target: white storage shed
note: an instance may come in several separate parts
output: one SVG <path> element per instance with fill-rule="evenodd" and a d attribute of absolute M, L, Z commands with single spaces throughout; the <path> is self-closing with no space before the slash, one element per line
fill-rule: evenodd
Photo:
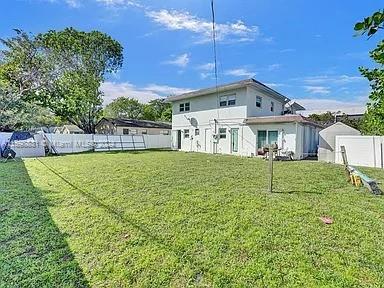
<path fill-rule="evenodd" d="M 341 122 L 338 122 L 324 129 L 319 132 L 319 137 L 318 160 L 321 161 L 335 163 L 335 153 L 341 148 L 336 146 L 336 136 L 358 135 L 362 134 L 357 130 Z"/>

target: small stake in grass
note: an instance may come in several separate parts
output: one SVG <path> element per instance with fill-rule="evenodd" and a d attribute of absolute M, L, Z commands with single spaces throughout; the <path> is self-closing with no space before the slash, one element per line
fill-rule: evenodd
<path fill-rule="evenodd" d="M 272 193 L 273 191 L 273 146 L 274 145 L 270 144 L 268 149 L 269 151 L 269 192 Z"/>

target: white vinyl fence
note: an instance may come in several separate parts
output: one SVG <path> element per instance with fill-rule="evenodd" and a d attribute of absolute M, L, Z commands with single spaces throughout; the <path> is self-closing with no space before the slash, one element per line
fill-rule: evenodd
<path fill-rule="evenodd" d="M 104 135 L 82 134 L 45 134 L 51 146 L 60 154 L 79 153 L 89 151 L 113 151 L 134 150 L 138 150 L 162 148 L 166 149 L 171 147 L 171 135 Z"/>
<path fill-rule="evenodd" d="M 17 157 L 39 157 L 45 155 L 44 147 L 47 145 L 51 150 L 60 154 L 65 154 L 78 153 L 90 151 L 116 151 L 133 150 L 156 149 L 166 149 L 171 148 L 171 135 L 121 135 L 123 136 L 107 135 L 77 134 L 39 134 L 34 135 L 34 139 L 29 139 L 25 141 L 17 141 L 11 144 L 11 148 L 15 150 Z M 0 147 L 3 149 L 5 145 L 9 140 L 12 134 L 13 133 L 0 133 Z"/>
<path fill-rule="evenodd" d="M 343 162 L 340 149 L 341 146 L 345 146 L 348 162 L 350 165 L 371 167 L 380 168 L 384 168 L 384 156 L 383 151 L 384 141 L 384 137 L 378 136 L 336 136 L 335 155 L 335 163 L 342 164 Z"/>

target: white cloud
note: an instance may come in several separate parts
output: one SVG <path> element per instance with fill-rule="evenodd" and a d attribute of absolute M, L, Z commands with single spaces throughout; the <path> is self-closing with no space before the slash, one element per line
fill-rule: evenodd
<path fill-rule="evenodd" d="M 291 48 L 288 48 L 280 50 L 280 53 L 285 53 L 294 52 L 297 50 L 292 48 Z"/>
<path fill-rule="evenodd" d="M 304 106 L 307 110 L 303 111 L 302 114 L 309 115 L 314 113 L 318 114 L 328 112 L 326 111 L 335 112 L 341 111 L 343 113 L 353 114 L 357 114 L 364 113 L 366 109 L 365 103 L 358 100 L 354 100 L 347 103 L 343 101 L 332 99 L 312 99 L 306 98 L 304 99 L 295 99 L 300 105 Z"/>
<path fill-rule="evenodd" d="M 281 66 L 281 64 L 274 63 L 276 64 L 272 64 L 268 66 L 268 71 L 273 71 L 278 70 Z"/>
<path fill-rule="evenodd" d="M 235 69 L 226 70 L 224 73 L 224 74 L 229 76 L 244 77 L 251 78 L 255 76 L 256 74 L 257 73 L 248 70 L 244 68 L 239 68 Z"/>
<path fill-rule="evenodd" d="M 271 88 L 277 88 L 287 86 L 286 84 L 278 83 L 264 83 L 265 85 Z"/>
<path fill-rule="evenodd" d="M 211 41 L 212 35 L 212 23 L 207 20 L 199 18 L 185 11 L 169 10 L 164 9 L 157 11 L 148 10 L 145 14 L 156 23 L 166 28 L 166 29 L 174 31 L 179 30 L 183 30 L 191 32 L 199 36 L 198 42 L 203 43 Z M 248 26 L 240 20 L 236 22 L 223 24 L 219 22 L 216 26 L 217 36 L 217 40 L 220 41 L 226 40 L 239 42 L 252 41 L 258 36 L 260 36 L 260 32 L 258 26 Z"/>
<path fill-rule="evenodd" d="M 214 69 L 215 65 L 214 63 L 204 63 L 206 64 L 202 64 L 197 67 L 198 70 L 207 71 L 212 71 Z"/>
<path fill-rule="evenodd" d="M 209 77 L 212 78 L 214 77 L 214 72 L 215 64 L 210 62 L 208 63 L 202 64 L 196 67 L 196 69 L 201 71 L 200 73 L 200 77 L 203 79 L 205 79 Z"/>
<path fill-rule="evenodd" d="M 129 7 L 135 7 L 140 9 L 154 22 L 172 31 L 179 30 L 189 31 L 197 35 L 198 37 L 197 43 L 205 43 L 211 41 L 212 35 L 212 22 L 209 20 L 203 19 L 193 15 L 186 11 L 170 10 L 165 9 L 159 10 L 153 10 L 149 7 L 145 6 L 134 0 L 93 0 L 96 2 L 106 7 L 116 9 L 121 9 Z M 216 23 L 217 41 L 240 42 L 246 42 L 253 41 L 258 37 L 262 37 L 258 26 L 249 26 L 241 20 L 237 20 L 236 22 L 220 23 Z M 73 7 L 78 7 L 83 0 L 45 0 L 50 2 L 63 1 Z M 265 37 L 263 40 L 269 42 L 273 39 Z"/>
<path fill-rule="evenodd" d="M 345 84 L 358 82 L 364 80 L 364 78 L 360 76 L 339 75 L 321 75 L 317 76 L 312 76 L 303 78 L 304 82 L 310 85 L 325 84 Z"/>
<path fill-rule="evenodd" d="M 192 89 L 184 88 L 170 87 L 172 86 L 153 84 L 151 84 L 143 88 L 143 90 L 148 91 L 159 94 L 165 96 L 173 95 L 177 95 L 187 93 L 192 91 Z"/>
<path fill-rule="evenodd" d="M 184 68 L 188 65 L 190 61 L 190 57 L 189 54 L 186 53 L 179 56 L 178 56 L 174 59 L 167 61 L 164 62 L 164 64 L 174 65 L 179 67 Z"/>
<path fill-rule="evenodd" d="M 103 4 L 108 7 L 117 8 L 123 8 L 131 6 L 140 8 L 144 8 L 145 7 L 135 1 L 127 0 L 96 0 L 96 2 Z"/>
<path fill-rule="evenodd" d="M 313 94 L 329 94 L 330 92 L 330 91 L 329 87 L 323 86 L 304 86 L 305 90 Z"/>
<path fill-rule="evenodd" d="M 138 87 L 128 82 L 119 83 L 115 82 L 104 82 L 101 86 L 101 91 L 104 92 L 104 105 L 111 103 L 115 99 L 121 97 L 127 97 L 136 99 L 142 103 L 146 103 L 152 100 L 171 95 L 177 94 L 181 94 L 192 91 L 190 89 L 178 88 L 165 85 L 150 84 L 144 87 Z"/>

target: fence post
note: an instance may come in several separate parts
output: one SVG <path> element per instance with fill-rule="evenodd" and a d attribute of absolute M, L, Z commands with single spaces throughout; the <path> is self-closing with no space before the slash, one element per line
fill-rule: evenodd
<path fill-rule="evenodd" d="M 124 150 L 123 146 L 122 137 L 120 134 L 120 141 L 122 152 Z"/>

